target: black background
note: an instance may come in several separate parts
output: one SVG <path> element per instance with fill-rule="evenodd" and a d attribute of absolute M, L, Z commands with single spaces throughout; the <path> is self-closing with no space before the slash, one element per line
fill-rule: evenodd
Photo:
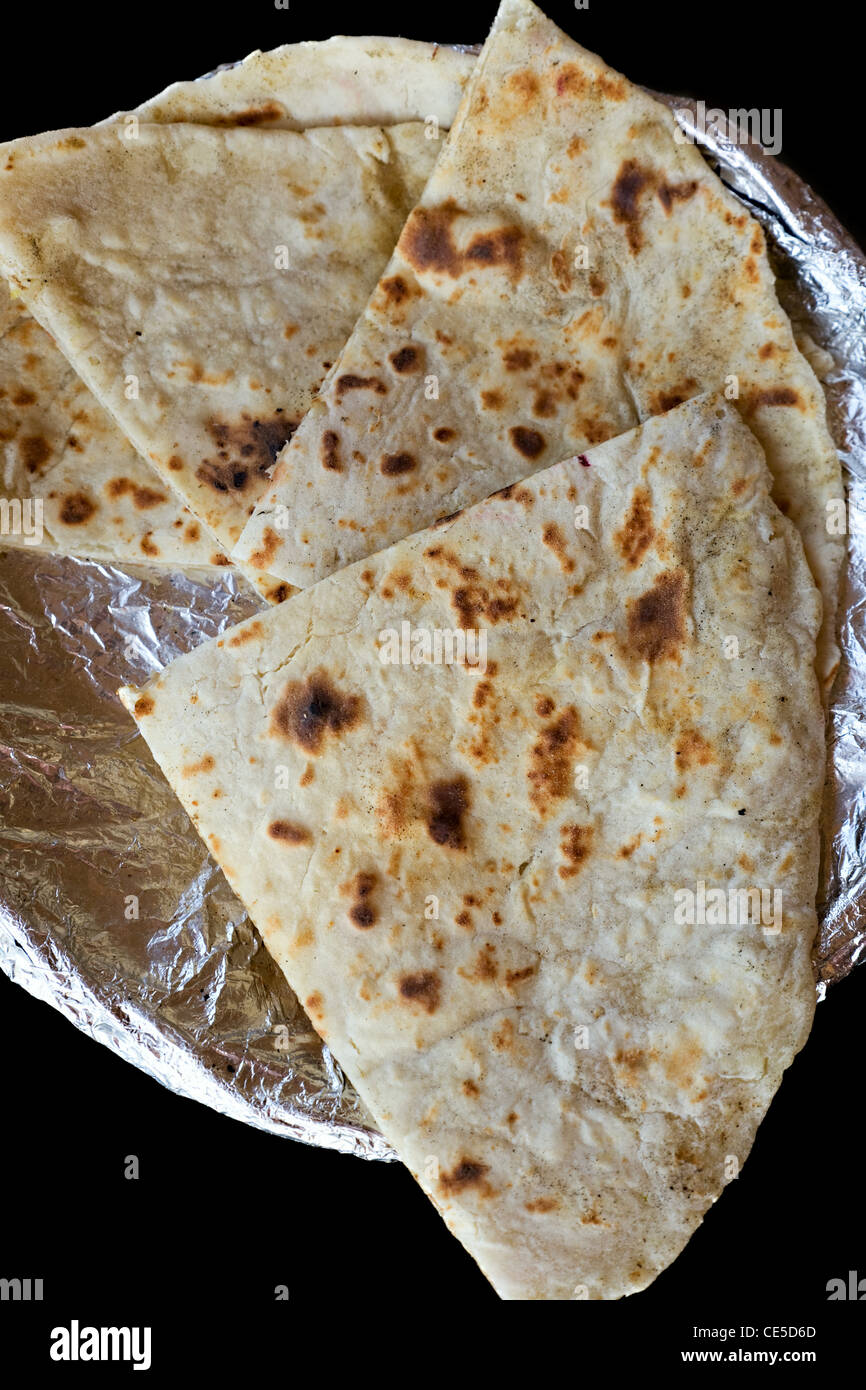
<path fill-rule="evenodd" d="M 367 1163 L 267 1136 L 175 1096 L 124 1063 L 0 976 L 0 1032 L 4 1074 L 0 1276 L 44 1277 L 43 1305 L 0 1303 L 3 1360 L 20 1353 L 28 1370 L 67 1379 L 74 1369 L 48 1361 L 49 1328 L 70 1321 L 153 1325 L 155 1376 L 245 1366 L 246 1377 L 291 1373 L 298 1352 L 312 1348 L 321 1373 L 348 1376 L 383 1357 L 385 1375 L 402 1379 L 467 1367 L 473 1349 L 489 1372 L 504 1346 L 539 1351 L 539 1342 L 509 1336 L 501 1304 L 404 1169 Z M 852 1303 L 827 1303 L 826 1282 L 855 1268 L 866 1278 L 866 1243 L 861 1200 L 864 971 L 834 989 L 819 1009 L 812 1037 L 785 1079 L 741 1178 L 731 1185 L 675 1265 L 635 1299 L 570 1315 L 567 1363 L 559 1374 L 584 1377 L 598 1358 L 610 1368 L 668 1371 L 694 1343 L 691 1326 L 814 1324 L 820 1374 L 854 1345 L 864 1314 Z M 754 5 L 687 6 L 672 0 L 591 0 L 587 12 L 563 2 L 545 7 L 573 36 L 639 83 L 722 106 L 783 109 L 783 159 L 806 178 L 862 243 L 866 226 L 862 189 L 862 46 L 853 30 L 855 8 L 835 0 L 801 10 Z M 443 42 L 482 42 L 495 10 L 494 3 L 348 6 L 293 0 L 287 12 L 261 0 L 203 4 L 185 0 L 143 0 L 139 3 L 19 6 L 5 14 L 1 138 L 92 122 L 255 49 L 338 33 L 394 33 Z M 125 1181 L 122 1166 L 128 1153 L 140 1157 L 140 1181 Z M 87 1376 L 117 1379 L 129 1368 L 89 1366 Z M 289 1302 L 273 1301 L 277 1284 L 289 1285 Z M 404 1340 L 412 1359 L 393 1357 Z M 543 1350 L 539 1370 L 552 1371 Z"/>

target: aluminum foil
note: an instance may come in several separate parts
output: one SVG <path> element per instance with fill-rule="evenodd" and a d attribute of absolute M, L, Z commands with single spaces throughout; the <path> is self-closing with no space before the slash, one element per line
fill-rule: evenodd
<path fill-rule="evenodd" d="M 114 693 L 121 683 L 139 684 L 176 657 L 264 606 L 240 578 L 221 570 L 219 576 L 167 575 L 15 550 L 0 559 L 0 963 L 9 977 L 65 1014 L 77 1026 L 175 1091 L 271 1132 L 370 1158 L 394 1158 L 264 948 L 250 920 L 202 845 Z M 832 429 L 846 469 L 850 501 L 850 562 L 841 606 L 843 663 L 832 700 L 819 933 L 814 955 L 819 992 L 851 970 L 864 952 L 866 776 L 866 259 L 827 208 L 787 167 L 757 149 L 702 130 L 680 115 L 716 170 L 765 227 L 779 279 L 780 298 L 824 380 Z M 689 101 L 662 97 L 678 113 L 695 108 Z"/>
<path fill-rule="evenodd" d="M 370 1157 L 391 1157 L 326 1047 L 319 1040 L 234 894 L 211 859 L 115 697 L 120 682 L 145 680 L 175 657 L 264 606 L 241 579 L 220 570 L 218 579 L 127 570 L 22 550 L 7 552 L 0 567 L 0 963 L 11 978 L 62 1011 L 72 1022 L 174 1090 L 273 1132 Z"/>

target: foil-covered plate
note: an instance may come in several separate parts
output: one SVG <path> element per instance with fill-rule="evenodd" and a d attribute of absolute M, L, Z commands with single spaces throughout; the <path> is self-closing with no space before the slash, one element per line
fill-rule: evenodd
<path fill-rule="evenodd" d="M 264 607 L 239 577 L 171 574 L 90 563 L 20 549 L 4 553 L 0 564 L 0 964 L 9 977 L 65 1014 L 74 1024 L 173 1090 L 268 1131 L 369 1158 L 394 1158 L 265 949 L 247 914 L 202 845 L 114 693 L 121 684 L 140 684 L 178 655 Z M 779 282 L 780 299 L 827 392 L 830 425 L 845 467 L 849 490 L 849 563 L 841 605 L 842 664 L 833 694 L 829 732 L 831 758 L 825 805 L 819 931 L 814 956 L 819 997 L 858 962 L 866 947 L 864 843 L 866 816 L 866 259 L 833 214 L 795 174 L 721 121 L 706 130 L 696 103 L 665 96 L 685 132 L 699 144 L 718 174 L 765 227 Z"/>

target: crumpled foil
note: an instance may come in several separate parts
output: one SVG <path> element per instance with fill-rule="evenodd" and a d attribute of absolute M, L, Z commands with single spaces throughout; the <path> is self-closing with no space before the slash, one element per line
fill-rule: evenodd
<path fill-rule="evenodd" d="M 261 942 L 246 913 L 200 841 L 114 694 L 120 684 L 140 684 L 175 657 L 264 607 L 242 580 L 233 574 L 169 575 L 14 549 L 0 565 L 0 963 L 9 977 L 59 1010 L 80 1028 L 175 1091 L 271 1132 L 370 1158 L 394 1158 Z M 864 838 L 866 834 L 866 522 L 866 259 L 830 211 L 796 175 L 756 147 L 705 134 L 679 115 L 720 175 L 765 227 L 779 280 L 779 296 L 797 331 L 832 355 L 818 367 L 828 396 L 829 420 L 849 481 L 849 566 L 841 603 L 843 663 L 832 700 L 816 965 L 819 994 L 850 971 L 866 949 Z M 691 101 L 661 97 L 679 114 L 695 108 Z"/>
<path fill-rule="evenodd" d="M 164 575 L 18 550 L 6 553 L 0 569 L 0 963 L 11 978 L 64 1013 L 72 1022 L 172 1089 L 267 1130 L 369 1157 L 392 1156 L 264 947 L 242 907 L 199 839 L 115 696 L 120 683 L 144 681 L 175 657 L 263 608 L 263 602 L 234 574 Z"/>

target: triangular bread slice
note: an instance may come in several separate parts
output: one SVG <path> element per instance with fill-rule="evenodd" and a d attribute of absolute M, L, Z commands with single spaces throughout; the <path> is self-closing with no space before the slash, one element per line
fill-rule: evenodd
<path fill-rule="evenodd" d="M 129 440 L 225 548 L 236 541 L 283 443 L 290 437 L 360 312 L 435 159 L 438 145 L 418 122 L 387 127 L 336 127 L 302 132 L 178 125 L 109 125 L 25 139 L 4 146 L 0 155 L 0 262 L 13 286 Z"/>
<path fill-rule="evenodd" d="M 34 547 L 113 562 L 195 567 L 229 564 L 222 547 L 179 502 L 147 462 L 138 454 L 67 363 L 53 341 L 0 280 L 0 332 L 0 443 L 2 447 L 2 489 L 12 519 L 2 532 L 3 545 Z M 387 38 L 339 38 L 285 46 L 267 53 L 258 52 L 201 80 L 177 83 L 131 112 L 146 123 L 193 123 L 224 126 L 270 126 L 296 130 L 331 124 L 392 125 L 411 120 L 425 121 L 433 139 L 450 125 L 476 56 L 439 45 Z M 280 587 L 258 579 L 263 592 L 278 596 Z M 123 121 L 127 113 L 118 113 L 111 122 Z M 255 584 L 256 572 L 245 571 Z"/>
<path fill-rule="evenodd" d="M 743 1161 L 784 1070 L 808 1034 L 815 998 L 809 948 L 814 934 L 824 725 L 813 661 L 821 607 L 796 528 L 774 506 L 762 451 L 734 408 L 719 397 L 700 397 L 580 457 L 553 467 L 329 578 L 180 659 L 143 689 L 121 692 L 159 763 L 321 1033 L 384 1133 L 502 1296 L 509 1299 L 614 1298 L 644 1288 L 675 1256 Z"/>
<path fill-rule="evenodd" d="M 191 569 L 231 565 L 226 553 L 128 442 L 42 328 L 0 281 L 0 509 L 5 505 L 0 546 L 43 550 L 114 563 L 137 563 Z"/>
<path fill-rule="evenodd" d="M 708 389 L 727 389 L 766 450 L 776 499 L 798 525 L 826 609 L 818 669 L 829 681 L 838 656 L 833 635 L 838 579 L 844 553 L 844 519 L 833 505 L 843 497 L 839 461 L 826 425 L 824 395 L 780 308 L 760 226 L 712 173 L 695 147 L 682 141 L 670 111 L 573 41 L 527 0 L 503 0 L 439 162 L 358 325 L 274 474 L 273 483 L 233 554 L 301 587 L 491 492 Z"/>

